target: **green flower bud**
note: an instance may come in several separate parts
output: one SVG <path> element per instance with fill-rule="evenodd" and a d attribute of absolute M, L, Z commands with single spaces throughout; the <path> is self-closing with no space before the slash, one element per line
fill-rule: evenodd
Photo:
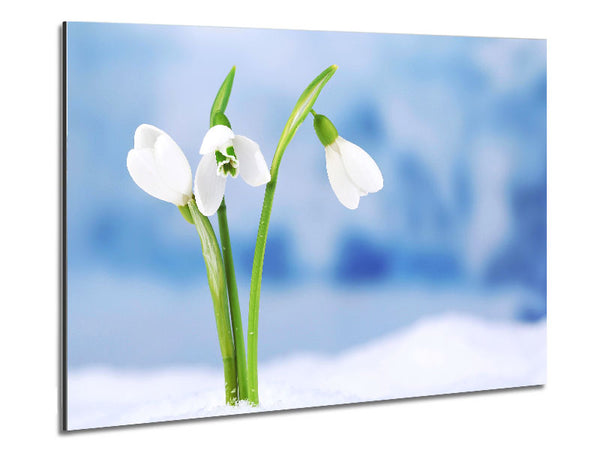
<path fill-rule="evenodd" d="M 332 144 L 339 135 L 334 125 L 326 116 L 318 114 L 314 114 L 314 120 L 313 124 L 317 136 L 323 145 L 327 147 Z"/>
<path fill-rule="evenodd" d="M 184 205 L 182 206 L 178 206 L 178 208 L 182 215 L 188 223 L 194 224 L 188 205 Z"/>
<path fill-rule="evenodd" d="M 218 111 L 214 114 L 213 118 L 213 122 L 214 122 L 212 126 L 218 125 L 222 125 L 226 126 L 231 129 L 231 125 L 230 122 L 227 117 L 223 112 L 219 111 Z"/>

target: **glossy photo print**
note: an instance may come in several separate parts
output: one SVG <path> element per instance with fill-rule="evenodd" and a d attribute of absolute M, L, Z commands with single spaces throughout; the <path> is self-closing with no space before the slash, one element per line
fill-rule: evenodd
<path fill-rule="evenodd" d="M 63 429 L 77 430 L 528 386 L 543 385 L 546 379 L 546 48 L 545 40 L 95 23 L 64 23 L 64 76 Z"/>

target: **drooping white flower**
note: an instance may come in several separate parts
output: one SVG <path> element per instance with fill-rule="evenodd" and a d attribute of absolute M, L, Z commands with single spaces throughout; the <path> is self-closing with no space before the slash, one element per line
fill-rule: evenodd
<path fill-rule="evenodd" d="M 322 115 L 315 114 L 314 125 L 317 135 L 325 147 L 327 173 L 332 188 L 339 201 L 346 207 L 350 209 L 356 209 L 359 204 L 360 197 L 379 191 L 383 186 L 383 179 L 380 169 L 368 153 L 358 146 L 342 138 L 328 118 Z"/>
<path fill-rule="evenodd" d="M 194 180 L 194 193 L 199 210 L 205 215 L 209 216 L 215 213 L 219 207 L 224 194 L 226 182 L 228 176 L 235 178 L 240 175 L 247 184 L 254 187 L 268 183 L 271 178 L 269 169 L 257 143 L 244 136 L 235 135 L 231 129 L 224 125 L 215 125 L 209 129 L 203 140 L 200 150 L 202 158 L 197 168 Z"/>
<path fill-rule="evenodd" d="M 136 130 L 134 137 L 134 148 L 129 151 L 127 158 L 127 167 L 130 174 L 137 185 L 147 193 L 161 200 L 173 203 L 178 206 L 185 206 L 192 196 L 192 174 L 190 166 L 182 150 L 168 134 L 152 125 L 142 124 Z"/>

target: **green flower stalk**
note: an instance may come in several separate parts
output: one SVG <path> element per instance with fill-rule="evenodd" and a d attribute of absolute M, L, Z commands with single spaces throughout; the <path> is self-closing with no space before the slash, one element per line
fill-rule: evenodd
<path fill-rule="evenodd" d="M 222 203 L 218 210 L 219 231 L 223 256 L 226 277 L 227 287 L 233 332 L 236 360 L 238 395 L 238 400 L 248 400 L 248 383 L 246 351 L 242 318 L 239 302 L 239 299 L 230 240 L 226 210 L 225 199 L 223 199 Z"/>
<path fill-rule="evenodd" d="M 236 178 L 239 174 L 245 182 L 251 186 L 257 186 L 267 183 L 270 179 L 270 173 L 257 143 L 246 137 L 234 134 L 229 120 L 225 114 L 235 74 L 235 67 L 233 67 L 222 84 L 212 105 L 210 119 L 210 128 L 203 141 L 200 152 L 203 156 L 196 172 L 194 187 L 195 197 L 199 202 L 200 211 L 207 216 L 218 213 L 219 231 L 231 314 L 238 380 L 239 400 L 248 400 L 248 385 L 246 352 L 244 340 L 244 334 L 232 253 L 224 194 L 227 177 Z"/>
<path fill-rule="evenodd" d="M 333 65 L 326 69 L 311 82 L 301 95 L 294 108 L 285 126 L 277 146 L 271 166 L 271 181 L 267 184 L 261 214 L 253 262 L 251 282 L 248 327 L 248 361 L 249 401 L 253 404 L 257 405 L 259 401 L 258 386 L 258 367 L 257 363 L 258 329 L 260 294 L 265 251 L 269 224 L 280 163 L 284 153 L 299 127 L 311 110 L 321 91 L 337 69 L 337 65 Z"/>
<path fill-rule="evenodd" d="M 188 202 L 188 207 L 193 221 L 201 241 L 202 250 L 206 266 L 207 277 L 213 303 L 216 323 L 224 369 L 226 402 L 231 405 L 235 405 L 238 400 L 238 385 L 234 343 L 231 330 L 224 265 L 216 236 L 208 218 L 201 214 L 194 199 Z"/>

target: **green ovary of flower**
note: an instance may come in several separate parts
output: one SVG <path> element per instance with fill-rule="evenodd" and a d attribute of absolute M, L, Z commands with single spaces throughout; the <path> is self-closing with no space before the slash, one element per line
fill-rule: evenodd
<path fill-rule="evenodd" d="M 226 178 L 230 174 L 233 178 L 237 178 L 238 172 L 239 162 L 232 145 L 225 150 L 225 153 L 223 153 L 219 150 L 215 151 L 215 156 L 217 164 L 217 171 L 218 175 Z"/>

